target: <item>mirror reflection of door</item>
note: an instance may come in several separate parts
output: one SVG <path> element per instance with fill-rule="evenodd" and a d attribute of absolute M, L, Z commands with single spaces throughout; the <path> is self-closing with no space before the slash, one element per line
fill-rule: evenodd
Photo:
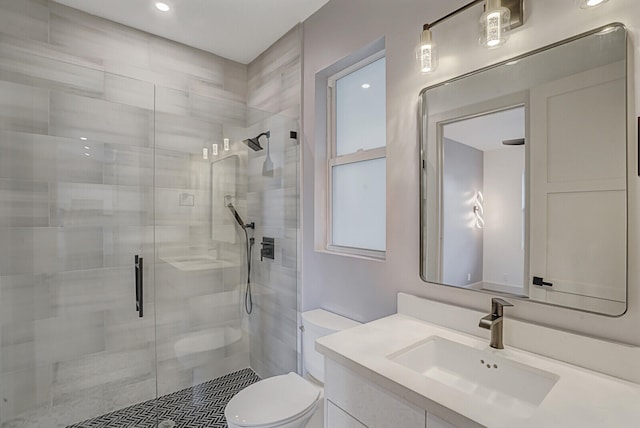
<path fill-rule="evenodd" d="M 512 108 L 447 123 L 442 126 L 441 211 L 441 282 L 446 284 L 523 295 L 526 281 L 525 240 L 525 107 Z"/>

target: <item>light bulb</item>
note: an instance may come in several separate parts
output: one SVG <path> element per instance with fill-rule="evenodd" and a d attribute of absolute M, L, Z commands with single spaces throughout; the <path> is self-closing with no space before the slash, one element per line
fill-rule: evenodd
<path fill-rule="evenodd" d="M 510 13 L 509 9 L 501 6 L 500 0 L 487 0 L 486 10 L 482 15 L 480 21 L 480 34 L 479 41 L 482 46 L 490 48 L 494 48 L 504 44 L 507 40 L 510 27 Z"/>
<path fill-rule="evenodd" d="M 436 45 L 433 41 L 431 31 L 428 29 L 424 29 L 421 35 L 421 41 L 415 52 L 418 65 L 420 72 L 424 74 L 434 71 L 438 65 L 438 59 Z"/>
<path fill-rule="evenodd" d="M 581 8 L 583 9 L 592 8 L 603 4 L 607 2 L 609 0 L 576 0 L 576 4 Z"/>
<path fill-rule="evenodd" d="M 157 2 L 156 1 L 155 6 L 158 10 L 163 12 L 167 12 L 170 10 L 170 6 L 168 4 L 161 2 Z"/>

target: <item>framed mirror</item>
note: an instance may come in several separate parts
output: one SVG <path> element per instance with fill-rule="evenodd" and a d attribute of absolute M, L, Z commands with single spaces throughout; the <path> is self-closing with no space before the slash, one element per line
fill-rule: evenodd
<path fill-rule="evenodd" d="M 613 316 L 623 315 L 627 306 L 627 33 L 623 24 L 612 24 L 498 64 L 425 89 L 421 93 L 421 277 L 427 282 L 513 296 Z"/>

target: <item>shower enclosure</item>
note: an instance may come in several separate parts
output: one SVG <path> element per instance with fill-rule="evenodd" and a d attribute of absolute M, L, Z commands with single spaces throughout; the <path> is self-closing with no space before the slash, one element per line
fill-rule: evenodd
<path fill-rule="evenodd" d="M 190 388 L 250 366 L 263 377 L 297 370 L 296 315 L 298 121 L 248 108 L 244 103 L 208 97 L 65 62 L 17 53 L 13 58 L 3 51 L 0 57 L 0 422 L 1 427 L 64 427 L 142 402 L 156 407 L 156 398 Z M 243 219 L 256 225 L 247 234 L 255 238 L 252 276 L 254 311 L 247 316 L 243 302 L 247 278 L 246 237 L 224 202 L 230 199 Z M 269 130 L 269 152 L 251 150 L 242 141 Z M 275 239 L 275 260 L 260 260 L 259 243 L 265 235 Z M 263 174 L 264 162 L 270 162 L 271 174 Z"/>

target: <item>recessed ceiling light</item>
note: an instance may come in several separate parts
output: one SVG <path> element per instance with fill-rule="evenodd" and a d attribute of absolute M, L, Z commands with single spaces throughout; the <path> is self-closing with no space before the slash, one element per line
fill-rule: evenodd
<path fill-rule="evenodd" d="M 85 156 L 90 157 L 91 155 L 89 153 L 85 153 Z"/>
<path fill-rule="evenodd" d="M 89 140 L 88 139 L 87 137 L 80 137 L 80 140 L 85 141 Z"/>
<path fill-rule="evenodd" d="M 90 150 L 90 146 L 84 146 L 85 151 L 86 150 Z"/>
<path fill-rule="evenodd" d="M 370 88 L 370 84 L 366 83 L 365 83 L 360 86 L 364 89 L 366 89 Z"/>
<path fill-rule="evenodd" d="M 159 10 L 163 12 L 167 12 L 170 10 L 170 6 L 168 4 L 161 2 L 156 2 L 155 5 L 155 7 Z"/>

